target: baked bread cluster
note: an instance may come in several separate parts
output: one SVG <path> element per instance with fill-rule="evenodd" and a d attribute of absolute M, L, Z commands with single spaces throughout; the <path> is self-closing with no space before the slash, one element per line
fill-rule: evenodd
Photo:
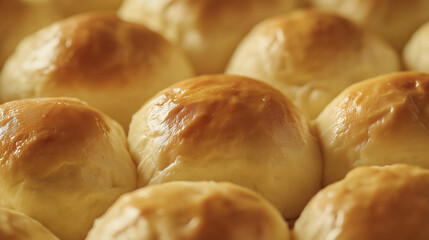
<path fill-rule="evenodd" d="M 0 239 L 23 240 L 269 240 L 428 240 L 429 234 L 429 0 L 151 0 L 36 0 L 0 0 Z"/>
<path fill-rule="evenodd" d="M 298 10 L 289 14 L 269 18 L 255 26 L 251 32 L 241 42 L 230 61 L 227 69 L 227 73 L 247 76 L 262 80 L 276 87 L 295 103 L 308 118 L 315 119 L 327 104 L 345 88 L 364 79 L 382 74 L 400 70 L 400 61 L 397 52 L 381 38 L 349 20 L 335 14 L 316 10 Z"/>
<path fill-rule="evenodd" d="M 0 76 L 0 98 L 2 102 L 26 98 L 55 97 L 65 96 L 78 98 L 103 111 L 120 123 L 127 130 L 132 116 L 141 106 L 147 100 L 159 91 L 175 82 L 194 76 L 192 67 L 182 52 L 158 34 L 141 25 L 127 22 L 120 19 L 113 13 L 90 13 L 72 17 L 49 26 L 26 38 L 21 42 L 15 52 L 8 60 Z"/>
<path fill-rule="evenodd" d="M 205 180 L 228 181 L 245 186 L 261 194 L 275 205 L 286 218 L 296 218 L 309 198 L 320 189 L 320 185 L 322 162 L 317 141 L 311 132 L 308 122 L 293 104 L 277 90 L 259 81 L 243 77 L 228 75 L 205 75 L 178 83 L 161 92 L 150 100 L 134 115 L 129 130 L 128 139 L 131 154 L 138 165 L 139 178 L 138 187 L 172 181 L 198 181 Z"/>

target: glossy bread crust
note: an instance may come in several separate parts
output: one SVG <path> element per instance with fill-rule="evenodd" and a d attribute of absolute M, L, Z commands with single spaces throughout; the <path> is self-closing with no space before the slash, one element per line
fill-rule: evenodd
<path fill-rule="evenodd" d="M 294 240 L 323 240 L 327 239 L 346 240 L 355 239 L 378 240 L 382 239 L 401 240 L 405 239 L 424 240 L 429 238 L 429 170 L 407 165 L 395 165 L 383 167 L 360 167 L 353 170 L 342 180 L 326 187 L 315 196 L 306 207 L 295 225 L 294 234 Z"/>
<path fill-rule="evenodd" d="M 327 106 L 315 121 L 315 125 L 322 150 L 324 162 L 324 185 L 328 184 L 343 178 L 349 170 L 357 166 L 368 165 L 381 165 L 397 163 L 401 163 L 417 165 L 429 169 L 429 150 L 427 146 L 429 139 L 429 74 L 410 72 L 399 72 L 381 76 L 355 84 L 345 90 Z"/>
<path fill-rule="evenodd" d="M 136 168 L 128 152 L 125 134 L 120 125 L 99 111 L 76 99 L 62 98 L 45 98 L 14 101 L 0 105 L 0 140 L 1 144 L 0 155 L 0 206 L 14 209 L 24 213 L 40 222 L 61 239 L 68 240 L 83 239 L 92 225 L 94 220 L 98 217 L 123 193 L 134 190 L 136 186 Z"/>
<path fill-rule="evenodd" d="M 177 180 L 187 180 L 191 181 L 204 180 L 229 181 L 248 187 L 260 193 L 274 204 L 288 218 L 296 217 L 307 201 L 320 187 L 321 169 L 321 160 L 318 145 L 309 128 L 307 121 L 291 102 L 278 91 L 262 82 L 243 77 L 228 75 L 206 75 L 181 82 L 166 89 L 153 98 L 134 115 L 130 127 L 128 138 L 131 154 L 139 166 L 139 186 Z"/>
<path fill-rule="evenodd" d="M 176 82 L 193 76 L 193 70 L 183 53 L 158 34 L 141 25 L 122 21 L 114 13 L 89 13 L 66 19 L 43 29 L 23 40 L 15 53 L 8 61 L 0 77 L 0 97 L 3 102 L 24 98 L 65 96 L 78 98 L 101 110 L 119 122 L 127 129 L 132 115 L 143 103 L 162 89 Z"/>
<path fill-rule="evenodd" d="M 393 48 L 383 40 L 347 19 L 335 14 L 317 10 L 306 10 L 295 11 L 287 15 L 283 15 L 267 19 L 255 26 L 249 34 L 242 41 L 232 57 L 226 72 L 232 74 L 238 74 L 259 79 L 272 85 L 281 91 L 294 102 L 308 118 L 314 119 L 332 99 L 347 87 L 356 82 L 382 74 L 399 70 L 400 66 L 399 57 Z"/>
<path fill-rule="evenodd" d="M 266 240 L 289 240 L 289 230 L 287 225 L 275 208 L 264 199 L 250 190 L 228 183 L 202 182 L 171 182 L 164 184 L 146 187 L 123 196 L 108 210 L 106 214 L 97 220 L 88 236 L 87 240 L 109 240 L 118 239 L 129 240 L 133 239 L 150 240 L 162 239 L 179 240 L 185 239 L 190 240 L 230 240 L 243 239 Z"/>

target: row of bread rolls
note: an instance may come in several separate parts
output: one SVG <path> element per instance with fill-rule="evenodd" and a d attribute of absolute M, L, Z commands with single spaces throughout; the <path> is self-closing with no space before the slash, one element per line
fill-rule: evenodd
<path fill-rule="evenodd" d="M 264 84 L 246 78 L 217 75 L 202 77 L 175 85 L 160 93 L 144 106 L 135 116 L 130 129 L 128 138 L 132 155 L 138 166 L 138 186 L 176 180 L 206 180 L 231 181 L 255 190 L 274 204 L 285 217 L 290 218 L 298 214 L 312 195 L 320 188 L 321 162 L 316 139 L 311 132 L 303 115 L 285 98 L 278 92 Z M 107 106 L 120 105 L 108 114 L 127 127 L 132 114 L 150 97 L 173 82 L 190 77 L 193 73 L 186 60 L 176 48 L 171 47 L 173 53 L 159 54 L 151 41 L 151 37 L 168 49 L 171 45 L 154 33 L 134 24 L 125 23 L 110 14 L 79 16 L 62 22 L 47 30 L 51 35 L 37 37 L 12 58 L 25 60 L 10 60 L 9 74 L 2 74 L 2 90 L 19 96 L 8 99 L 55 96 L 75 96 L 90 102 L 92 98 L 98 100 L 89 103 L 108 113 Z M 24 212 L 40 221 L 64 239 L 82 239 L 94 221 L 121 193 L 132 191 L 132 187 L 111 196 L 106 186 L 118 188 L 114 171 L 120 171 L 124 168 L 109 162 L 113 166 L 107 173 L 90 162 L 88 170 L 85 166 L 76 166 L 73 161 L 67 161 L 66 167 L 56 164 L 54 170 L 47 168 L 48 173 L 44 173 L 40 163 L 30 169 L 42 170 L 36 174 L 18 164 L 14 169 L 14 161 L 26 163 L 26 158 L 33 159 L 33 150 L 44 159 L 51 155 L 56 160 L 55 152 L 48 146 L 57 142 L 62 146 L 70 140 L 72 144 L 65 159 L 87 159 L 90 148 L 97 152 L 124 151 L 124 146 L 110 150 L 102 142 L 100 148 L 88 144 L 100 141 L 85 137 L 77 139 L 84 142 L 81 146 L 67 136 L 78 136 L 77 131 L 90 132 L 91 126 L 80 126 L 78 118 L 91 119 L 83 113 L 70 109 L 58 111 L 44 105 L 46 99 L 11 104 L 30 106 L 35 101 L 49 112 L 39 111 L 35 107 L 8 109 L 2 128 L 2 141 L 8 149 L 2 159 L 5 167 L 5 192 L 14 194 L 39 201 L 49 192 L 72 188 L 82 178 L 92 184 L 103 186 L 100 199 L 86 193 L 78 193 L 78 197 L 65 191 L 49 197 L 45 204 L 38 207 L 41 211 L 33 211 L 31 204 L 27 207 L 24 200 L 13 205 L 7 196 L 4 201 L 10 207 Z M 333 177 L 327 174 L 327 163 L 324 167 L 325 184 L 342 178 L 348 170 L 363 163 L 378 164 L 378 160 L 384 161 L 426 164 L 425 143 L 427 120 L 427 76 L 422 74 L 405 73 L 382 77 L 386 81 L 374 80 L 369 84 L 355 85 L 331 103 L 316 120 L 316 135 L 323 144 L 322 155 L 325 160 L 331 151 L 344 150 L 343 156 L 352 155 L 347 160 L 351 165 L 344 164 L 341 158 L 332 160 L 334 164 Z M 363 58 L 362 65 L 356 64 L 356 68 L 374 69 L 375 73 L 347 83 L 331 94 L 332 98 L 347 86 L 368 77 L 380 74 L 380 66 L 398 65 L 397 58 L 389 46 L 382 41 L 347 21 L 334 15 L 313 11 L 303 11 L 291 15 L 284 20 L 279 18 L 263 23 L 277 28 L 276 22 L 289 21 L 296 25 L 296 21 L 303 18 L 302 24 L 309 27 L 296 32 L 309 36 L 325 29 L 326 36 L 339 36 L 337 45 L 341 48 L 341 32 L 332 31 L 333 26 L 346 26 L 345 35 L 364 36 L 360 42 L 354 44 L 359 51 L 343 52 L 346 57 L 338 56 L 342 64 L 352 56 L 351 65 Z M 347 122 L 362 111 L 360 122 L 368 122 L 382 123 L 387 122 L 386 127 L 378 129 L 371 125 L 367 127 L 376 134 L 365 139 L 365 134 L 355 139 L 332 140 L 332 135 L 338 131 L 354 136 L 353 127 L 354 121 Z M 160 84 L 146 93 L 147 86 L 138 88 L 138 84 L 125 87 L 123 97 L 119 94 L 122 84 L 133 82 L 125 77 L 137 72 L 140 67 L 144 69 L 141 77 Z M 297 40 L 305 46 L 295 55 L 308 57 L 311 67 L 327 62 L 330 58 L 311 62 L 316 56 L 323 56 L 324 50 L 315 49 L 311 42 Z M 146 72 L 157 68 L 157 58 L 176 61 L 171 71 L 161 69 L 153 78 L 147 77 Z M 139 46 L 127 49 L 134 36 L 143 34 L 142 39 L 149 42 L 149 47 Z M 82 222 L 66 211 L 74 207 L 76 213 L 89 208 L 96 213 L 81 216 Z M 287 32 L 278 30 L 273 46 L 281 46 L 281 39 L 290 39 Z M 388 108 L 375 117 L 364 113 L 380 106 Z M 374 149 L 393 146 L 397 152 L 383 151 L 383 156 L 376 155 Z M 169 83 L 163 82 L 174 77 L 184 69 L 190 76 L 182 76 Z M 386 95 L 386 99 L 395 99 L 396 105 L 392 106 L 377 98 Z M 353 150 L 359 151 L 368 145 L 370 149 L 356 159 Z M 141 49 L 145 50 L 141 56 L 151 56 L 136 60 L 131 57 Z M 36 125 L 20 122 L 19 114 L 23 114 Z M 62 202 L 65 210 L 53 209 L 53 202 Z M 48 119 L 60 119 L 59 115 L 64 116 L 65 126 Z M 397 128 L 402 129 L 394 136 L 382 134 Z M 383 142 L 379 145 L 365 144 L 379 137 Z M 25 177 L 10 180 L 8 171 Z M 374 48 L 384 53 L 374 57 L 369 50 Z M 141 64 L 133 69 L 127 69 L 131 62 Z M 71 100 L 63 100 L 51 104 L 55 106 Z M 61 230 L 70 224 L 74 226 L 71 230 Z M 111 129 L 98 122 L 100 129 Z M 360 50 L 362 45 L 369 45 L 368 50 Z M 368 67 L 364 64 L 370 59 L 374 61 Z M 355 52 L 363 54 L 353 60 Z M 127 174 L 132 179 L 133 174 L 122 172 L 117 175 Z M 127 96 L 131 97 L 123 103 L 119 102 Z M 46 182 L 54 182 L 44 190 Z M 46 209 L 47 217 L 39 217 Z M 107 55 L 100 48 L 110 49 Z M 347 103 L 356 94 L 355 102 Z M 326 28 L 313 28 L 311 24 L 321 26 Z M 126 68 L 117 75 L 115 70 Z M 94 201 L 101 203 L 93 209 Z M 280 54 L 278 62 L 285 61 Z M 20 133 L 16 136 L 8 134 L 11 132 Z M 65 93 L 68 89 L 72 89 L 70 95 Z M 277 232 L 267 227 L 267 232 Z M 301 77 L 315 71 L 307 71 Z M 46 120 L 46 124 L 34 120 Z M 319 89 L 327 88 L 322 83 Z M 127 94 L 135 89 L 136 94 Z M 30 174 L 29 180 L 25 179 L 26 174 Z M 206 169 L 207 173 L 195 169 Z M 124 160 L 120 160 L 117 164 L 122 165 Z M 320 95 L 317 89 L 313 95 Z M 102 135 L 111 136 L 106 131 Z M 332 120 L 337 114 L 341 117 Z M 408 158 L 411 151 L 414 157 Z M 184 66 L 176 69 L 177 64 Z M 126 109 L 133 104 L 132 110 Z M 8 139 L 14 140 L 8 145 Z M 40 191 L 40 197 L 34 191 Z M 342 102 L 338 107 L 335 102 Z M 319 99 L 315 103 L 324 102 Z M 123 146 L 115 142 L 115 146 Z M 382 115 L 394 112 L 388 116 Z M 100 89 L 100 96 L 96 89 Z"/>
<path fill-rule="evenodd" d="M 310 199 L 322 188 L 321 180 L 325 185 L 342 179 L 353 168 L 363 165 L 386 165 L 398 163 L 410 164 L 428 168 L 429 74 L 404 72 L 385 75 L 354 84 L 334 99 L 315 121 L 315 130 L 313 134 L 304 115 L 279 91 L 260 81 L 232 75 L 208 75 L 190 79 L 173 85 L 154 96 L 134 116 L 129 129 L 128 144 L 123 129 L 114 121 L 99 111 L 77 100 L 62 98 L 29 99 L 8 102 L 0 106 L 2 154 L 0 160 L 0 206 L 17 210 L 39 221 L 61 239 L 83 239 L 93 224 L 119 196 L 134 189 L 176 181 L 227 181 L 251 189 L 270 202 L 272 206 L 260 206 L 264 212 L 275 207 L 278 212 L 267 217 L 278 223 L 270 226 L 283 226 L 278 235 L 284 236 L 285 223 L 277 220 L 281 214 L 286 220 L 297 217 Z M 135 231 L 148 232 L 146 239 L 153 239 L 164 234 L 190 234 L 188 239 L 199 239 L 206 234 L 203 227 L 213 214 L 202 215 L 193 222 L 179 213 L 191 206 L 202 206 L 202 214 L 207 212 L 208 200 L 200 203 L 191 200 L 192 196 L 182 201 L 177 197 L 165 195 L 166 207 L 151 202 L 151 189 L 141 190 L 149 203 L 148 209 L 140 209 L 134 205 L 119 211 L 117 220 L 108 214 L 105 227 L 102 220 L 93 234 L 118 234 L 124 232 L 125 239 L 131 239 Z M 429 194 L 425 182 L 415 190 L 413 181 L 397 191 L 420 191 L 416 202 L 421 202 L 422 211 L 412 211 L 410 220 L 423 218 L 424 225 L 428 215 L 425 199 Z M 339 208 L 337 213 L 327 212 L 326 218 L 338 217 L 340 221 L 320 226 L 322 231 L 331 231 L 336 234 L 343 229 L 343 210 Z M 262 228 L 258 239 L 275 238 L 276 231 L 259 222 L 251 221 L 262 217 L 242 217 L 247 211 L 245 205 L 243 213 L 234 213 Z M 397 198 L 393 195 L 385 201 L 392 201 L 392 207 L 383 208 L 379 214 L 382 222 L 396 211 Z M 235 212 L 228 200 L 219 200 L 220 207 Z M 314 220 L 303 216 L 298 219 L 297 226 L 309 224 Z M 385 227 L 373 234 L 383 234 L 387 231 L 402 231 L 396 228 L 391 230 L 388 221 Z M 385 186 L 377 186 L 366 191 L 381 195 Z M 416 225 L 416 234 L 427 237 L 426 229 Z M 351 191 L 356 187 L 346 179 L 345 190 Z M 297 234 L 314 234 L 309 232 L 298 227 Z M 338 200 L 348 202 L 340 197 L 348 191 L 340 190 Z M 233 201 L 246 202 L 248 197 L 243 196 Z M 369 202 L 370 206 L 366 210 L 371 217 L 373 203 Z M 356 199 L 356 212 L 360 209 L 361 200 Z M 167 192 L 180 187 L 174 185 L 170 188 L 164 185 Z M 236 231 L 251 231 L 245 227 Z M 395 224 L 402 224 L 402 220 L 395 220 Z M 165 210 L 171 206 L 171 215 Z M 111 230 L 112 224 L 119 227 Z M 384 185 L 382 176 L 379 184 Z M 373 230 L 365 230 L 368 235 Z M 227 234 L 239 234 L 221 231 Z"/>
<path fill-rule="evenodd" d="M 156 33 L 141 25 L 124 21 L 112 14 L 92 13 L 77 16 L 64 20 L 43 29 L 23 40 L 7 62 L 0 76 L 0 98 L 2 102 L 25 98 L 67 96 L 81 99 L 111 116 L 127 130 L 132 115 L 140 106 L 157 92 L 171 84 L 195 75 L 190 64 L 181 50 Z M 311 119 L 316 117 L 325 106 L 347 86 L 364 79 L 400 69 L 400 62 L 395 50 L 381 39 L 344 18 L 333 14 L 312 10 L 302 10 L 283 16 L 269 19 L 261 23 L 246 37 L 233 56 L 227 69 L 228 73 L 249 76 L 269 83 L 278 88 L 298 106 L 305 115 Z M 212 56 L 198 61 L 212 62 Z"/>
<path fill-rule="evenodd" d="M 170 43 L 158 34 L 141 25 L 124 21 L 110 13 L 94 13 L 76 16 L 59 22 L 43 29 L 23 40 L 6 64 L 0 76 L 0 100 L 4 102 L 24 98 L 66 96 L 79 98 L 98 108 L 121 123 L 124 128 L 128 128 L 132 115 L 145 102 L 160 90 L 178 81 L 194 76 L 194 69 L 183 52 L 176 46 Z M 310 119 L 316 118 L 326 105 L 344 89 L 354 83 L 382 74 L 401 70 L 400 58 L 393 48 L 379 37 L 338 15 L 316 10 L 300 10 L 289 14 L 268 19 L 258 24 L 242 42 L 233 55 L 226 70 L 227 73 L 252 77 L 267 82 L 282 91 Z M 411 41 L 405 52 L 406 65 L 413 70 L 425 71 L 425 51 L 424 27 Z M 198 62 L 211 62 L 211 57 Z"/>
<path fill-rule="evenodd" d="M 373 0 L 353 0 L 344 2 L 336 0 L 248 0 L 244 5 L 242 1 L 196 0 L 160 0 L 156 1 L 144 0 L 110 0 L 106 1 L 94 0 L 89 0 L 82 3 L 70 0 L 40 0 L 34 1 L 12 0 L 0 0 L 0 7 L 0 31 L 3 35 L 0 39 L 0 66 L 11 53 L 20 39 L 48 24 L 68 16 L 89 11 L 119 10 L 120 16 L 127 20 L 144 24 L 153 30 L 158 32 L 185 52 L 194 66 L 197 74 L 219 73 L 224 70 L 234 50 L 245 35 L 256 23 L 268 17 L 286 13 L 299 7 L 308 6 L 340 14 L 351 19 L 360 25 L 380 35 L 400 52 L 413 33 L 419 27 L 429 20 L 429 0 L 403 0 L 399 1 Z"/>

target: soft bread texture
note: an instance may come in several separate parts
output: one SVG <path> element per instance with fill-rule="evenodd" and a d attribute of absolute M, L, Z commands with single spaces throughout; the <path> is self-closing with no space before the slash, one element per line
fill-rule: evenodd
<path fill-rule="evenodd" d="M 23 214 L 9 209 L 4 208 L 0 208 L 0 239 L 5 240 L 60 240 L 56 237 L 40 223 Z"/>
<path fill-rule="evenodd" d="M 167 88 L 145 104 L 133 117 L 129 131 L 128 139 L 132 156 L 138 164 L 139 179 L 137 185 L 142 186 L 177 180 L 197 181 L 201 180 L 228 181 L 247 187 L 259 193 L 273 203 L 287 219 L 298 216 L 305 204 L 320 187 L 321 175 L 321 159 L 318 145 L 309 128 L 307 121 L 291 102 L 278 91 L 262 82 L 243 77 L 224 75 L 206 75 L 182 82 Z"/>
<path fill-rule="evenodd" d="M 87 240 L 118 240 L 156 240 L 160 239 L 179 240 L 235 240 L 239 239 L 254 240 L 289 240 L 289 230 L 287 225 L 275 208 L 259 195 L 247 189 L 228 183 L 202 182 L 172 182 L 143 188 L 123 196 L 109 209 L 105 215 L 98 219 L 89 234 Z"/>
<path fill-rule="evenodd" d="M 64 98 L 55 98 L 51 99 L 31 99 L 8 102 L 0 106 L 0 139 L 1 143 L 0 158 L 0 206 L 15 209 L 39 221 L 60 238 L 66 240 L 84 239 L 94 220 L 101 215 L 121 194 L 134 190 L 136 186 L 136 167 L 127 150 L 127 145 L 124 131 L 117 123 L 102 113 L 77 100 Z"/>
<path fill-rule="evenodd" d="M 127 20 L 144 24 L 163 35 L 169 40 L 182 48 L 187 54 L 195 68 L 198 75 L 212 73 L 223 73 L 226 66 L 232 53 L 240 41 L 251 28 L 255 24 L 267 17 L 287 12 L 301 4 L 302 0 L 248 0 L 246 1 L 238 0 L 125 0 L 119 11 L 120 16 Z"/>
<path fill-rule="evenodd" d="M 429 22 L 428 22 L 417 30 L 406 45 L 404 49 L 403 56 L 403 61 L 405 66 L 407 70 L 424 72 L 429 74 Z"/>
<path fill-rule="evenodd" d="M 297 10 L 290 14 L 269 18 L 255 26 L 241 43 L 235 52 L 227 69 L 227 73 L 247 76 L 267 82 L 281 91 L 295 103 L 309 119 L 313 119 L 322 111 L 324 107 L 344 89 L 353 83 L 385 73 L 396 71 L 400 69 L 400 61 L 398 55 L 392 47 L 380 38 L 368 32 L 346 19 L 337 15 L 317 10 Z"/>
<path fill-rule="evenodd" d="M 70 0 L 50 0 L 55 7 L 57 11 L 59 11 L 63 16 L 68 17 L 78 14 L 87 12 L 98 11 L 113 11 L 111 12 L 117 11 L 121 4 L 122 4 L 123 0 L 86 0 L 82 1 Z"/>
<path fill-rule="evenodd" d="M 310 0 L 314 7 L 335 12 L 343 15 L 355 21 L 361 25 L 380 35 L 392 44 L 396 49 L 400 51 L 414 32 L 423 24 L 429 20 L 429 0 L 346 0 Z"/>
<path fill-rule="evenodd" d="M 384 165 L 396 163 L 404 163 L 429 168 L 429 74 L 410 72 L 399 72 L 381 76 L 358 83 L 345 90 L 324 109 L 315 122 L 315 127 L 319 138 L 324 161 L 324 185 L 328 184 L 343 178 L 350 169 L 363 165 Z"/>
<path fill-rule="evenodd" d="M 65 96 L 78 98 L 101 110 L 119 122 L 127 130 L 132 115 L 140 108 L 143 103 L 162 89 L 176 82 L 193 76 L 192 67 L 180 50 L 169 43 L 159 35 L 138 24 L 124 22 L 115 15 L 106 13 L 91 13 L 73 17 L 50 26 L 25 39 L 14 54 L 8 61 L 0 78 L 0 96 L 2 101 L 7 101 L 25 98 L 48 97 L 56 97 Z"/>
<path fill-rule="evenodd" d="M 293 236 L 295 240 L 356 240 L 360 239 L 371 240 L 387 239 L 392 240 L 402 240 L 406 239 L 421 240 L 429 239 L 429 171 L 417 167 L 406 165 L 395 165 L 384 167 L 360 167 L 353 170 L 343 180 L 328 186 L 319 192 L 309 203 L 296 223 Z"/>
<path fill-rule="evenodd" d="M 20 40 L 26 36 L 33 33 L 42 28 L 60 19 L 61 15 L 56 12 L 55 9 L 49 0 L 26 1 L 22 0 L 0 0 L 0 72 L 3 65 L 6 60 L 13 52 Z"/>

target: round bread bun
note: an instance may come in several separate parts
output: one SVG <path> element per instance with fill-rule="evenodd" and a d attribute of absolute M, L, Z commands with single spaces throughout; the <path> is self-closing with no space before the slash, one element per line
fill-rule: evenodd
<path fill-rule="evenodd" d="M 424 72 L 429 73 L 429 22 L 418 29 L 413 35 L 409 41 L 404 48 L 403 57 L 404 64 L 407 70 Z"/>
<path fill-rule="evenodd" d="M 17 210 L 40 222 L 61 239 L 66 240 L 84 239 L 96 218 L 103 214 L 108 207 L 123 193 L 134 190 L 136 186 L 136 167 L 127 150 L 127 144 L 124 131 L 117 123 L 102 113 L 75 99 L 61 98 L 31 99 L 13 101 L 0 105 L 0 183 L 0 206 Z"/>
<path fill-rule="evenodd" d="M 122 196 L 102 217 L 96 220 L 93 228 L 88 235 L 87 240 L 114 240 L 118 239 L 127 240 L 155 240 L 159 239 L 180 240 L 234 240 L 241 239 L 264 240 L 289 240 L 289 230 L 287 224 L 275 208 L 259 195 L 245 188 L 229 183 L 201 182 L 171 182 L 163 184 L 147 187 Z"/>
<path fill-rule="evenodd" d="M 0 72 L 3 65 L 6 60 L 13 52 L 20 40 L 26 36 L 56 21 L 61 18 L 61 15 L 56 12 L 55 9 L 49 0 L 26 1 L 24 0 L 0 0 Z"/>
<path fill-rule="evenodd" d="M 322 111 L 324 107 L 344 89 L 353 83 L 385 73 L 396 71 L 400 69 L 400 60 L 394 49 L 383 40 L 344 18 L 334 14 L 315 10 L 297 10 L 290 14 L 267 19 L 257 25 L 253 29 L 241 43 L 235 52 L 227 69 L 227 73 L 247 76 L 264 81 L 277 88 L 294 102 L 308 118 L 313 119 Z"/>
<path fill-rule="evenodd" d="M 278 91 L 264 83 L 244 77 L 224 75 L 206 75 L 181 82 L 166 89 L 150 100 L 134 115 L 129 130 L 128 139 L 131 154 L 138 165 L 139 180 L 137 186 L 142 186 L 180 180 L 189 181 L 198 181 L 207 180 L 232 182 L 249 188 L 259 193 L 270 201 L 287 218 L 296 218 L 307 202 L 321 187 L 321 176 L 322 164 L 318 143 L 310 131 L 309 126 L 304 116 L 297 110 L 295 106 Z"/>
<path fill-rule="evenodd" d="M 361 25 L 380 35 L 394 46 L 398 50 L 402 50 L 407 41 L 416 30 L 420 26 L 429 20 L 429 0 L 346 0 L 310 0 L 314 7 L 335 12 L 347 17 L 355 21 Z"/>
<path fill-rule="evenodd" d="M 56 237 L 40 223 L 21 213 L 8 209 L 0 207 L 0 239 L 5 240 L 58 240 L 58 238 Z"/>
<path fill-rule="evenodd" d="M 182 48 L 187 54 L 194 66 L 198 75 L 212 73 L 223 73 L 226 66 L 232 53 L 240 41 L 251 28 L 255 24 L 265 18 L 273 15 L 285 13 L 298 6 L 303 1 L 301 0 L 209 0 L 125 0 L 119 11 L 120 16 L 127 20 L 142 23 L 165 36 L 169 40 Z"/>
<path fill-rule="evenodd" d="M 122 21 L 116 15 L 108 13 L 91 13 L 72 17 L 43 29 L 25 39 L 11 58 L 7 62 L 0 78 L 0 96 L 3 102 L 13 100 L 25 98 L 54 97 L 68 96 L 81 99 L 115 119 L 127 130 L 131 117 L 148 99 L 164 88 L 176 82 L 193 76 L 193 70 L 182 52 L 156 33 L 149 30 L 141 25 Z"/>
<path fill-rule="evenodd" d="M 370 240 L 378 240 L 382 239 L 397 240 L 411 239 L 416 240 L 429 240 L 429 171 L 411 165 L 391 165 L 393 166 L 380 167 L 368 166 L 356 168 L 347 174 L 346 178 L 323 189 L 310 201 L 295 224 L 294 233 L 294 240 L 324 240 L 328 239 L 343 240 L 361 239 Z"/>
<path fill-rule="evenodd" d="M 355 84 L 345 90 L 325 108 L 315 121 L 315 127 L 319 138 L 324 161 L 324 174 L 323 181 L 325 185 L 341 179 L 345 176 L 348 171 L 355 167 L 365 165 L 384 165 L 398 163 L 417 165 L 429 169 L 429 74 L 410 72 L 399 72 L 381 76 Z"/>

